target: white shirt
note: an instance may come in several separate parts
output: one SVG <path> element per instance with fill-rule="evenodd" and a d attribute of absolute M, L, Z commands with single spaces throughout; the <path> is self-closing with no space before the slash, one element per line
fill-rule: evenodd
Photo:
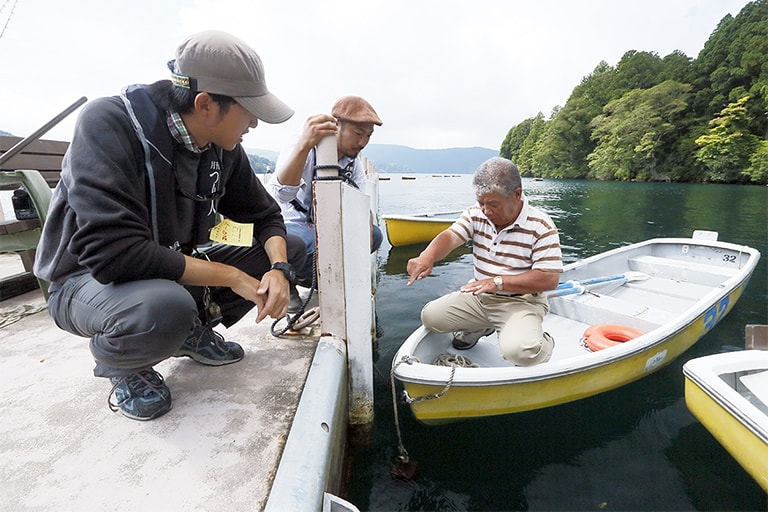
<path fill-rule="evenodd" d="M 307 213 L 297 210 L 291 202 L 295 199 L 309 212 L 312 202 L 312 187 L 311 183 L 316 174 L 314 170 L 316 163 L 316 152 L 314 147 L 308 154 L 299 184 L 295 185 L 282 185 L 277 177 L 277 172 L 285 166 L 285 160 L 290 151 L 280 153 L 276 166 L 276 172 L 270 178 L 267 185 L 267 189 L 280 205 L 285 223 L 294 223 L 307 224 Z M 360 190 L 365 191 L 366 175 L 359 158 L 351 159 L 345 155 L 337 163 L 342 170 L 351 162 L 353 162 L 352 179 Z"/>
<path fill-rule="evenodd" d="M 534 269 L 561 272 L 563 267 L 558 231 L 554 223 L 547 214 L 529 204 L 526 196 L 523 194 L 523 207 L 518 217 L 513 223 L 498 232 L 495 227 L 487 218 L 478 204 L 471 206 L 463 211 L 461 217 L 449 228 L 465 241 L 472 240 L 473 245 L 474 275 L 475 279 L 480 280 L 499 275 L 515 275 Z"/>

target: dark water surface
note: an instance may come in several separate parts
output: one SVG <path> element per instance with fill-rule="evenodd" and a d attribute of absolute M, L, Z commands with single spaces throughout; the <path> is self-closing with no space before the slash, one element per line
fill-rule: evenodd
<path fill-rule="evenodd" d="M 566 263 L 618 246 L 656 237 L 689 237 L 695 228 L 718 231 L 722 240 L 756 247 L 763 256 L 744 293 L 731 313 L 684 355 L 652 375 L 624 387 L 583 400 L 546 409 L 440 426 L 425 426 L 414 420 L 407 406 L 397 405 L 403 442 L 411 458 L 419 463 L 417 478 L 411 481 L 393 479 L 388 470 L 399 450 L 390 387 L 390 364 L 399 345 L 419 324 L 419 312 L 424 303 L 459 286 L 471 277 L 471 253 L 463 247 L 435 267 L 433 275 L 407 288 L 406 260 L 417 255 L 424 246 L 393 248 L 385 242 L 379 253 L 381 269 L 378 285 L 377 312 L 385 331 L 377 346 L 374 375 L 375 397 L 375 432 L 371 445 L 354 448 L 348 499 L 363 511 L 635 510 L 766 510 L 766 495 L 685 407 L 682 364 L 692 358 L 744 346 L 745 324 L 768 324 L 768 187 L 574 181 L 523 181 L 530 201 L 548 212 L 558 225 Z M 416 180 L 401 181 L 398 174 L 380 184 L 380 214 L 460 210 L 474 200 L 470 176 L 436 177 L 418 174 Z"/>

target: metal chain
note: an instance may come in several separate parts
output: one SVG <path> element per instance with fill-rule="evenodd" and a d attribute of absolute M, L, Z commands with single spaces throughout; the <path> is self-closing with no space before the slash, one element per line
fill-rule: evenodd
<path fill-rule="evenodd" d="M 422 362 L 417 357 L 405 355 L 397 363 L 392 366 L 390 373 L 390 379 L 393 408 L 396 430 L 398 441 L 399 461 L 406 463 L 409 461 L 409 455 L 403 444 L 399 420 L 395 382 L 395 370 L 403 363 L 409 364 Z M 439 393 L 425 395 L 420 397 L 413 398 L 408 395 L 407 391 L 403 390 L 403 396 L 406 403 L 411 404 L 433 399 L 439 399 L 449 390 L 453 383 L 457 365 L 451 363 L 451 374 L 444 388 Z"/>
<path fill-rule="evenodd" d="M 306 307 L 310 302 L 315 290 L 317 282 L 316 269 L 316 250 L 313 254 L 313 271 L 312 282 L 310 288 L 310 292 L 307 298 L 303 302 L 298 311 L 294 315 L 287 314 L 285 317 L 287 324 L 284 329 L 277 330 L 276 326 L 282 319 L 279 318 L 274 321 L 270 329 L 272 335 L 276 337 L 282 337 L 287 332 L 293 328 L 294 326 L 304 315 Z"/>
<path fill-rule="evenodd" d="M 203 307 L 205 314 L 206 321 L 205 324 L 206 327 L 212 327 L 217 324 L 222 320 L 222 314 L 220 306 L 216 302 L 212 300 L 211 290 L 209 286 L 202 286 L 203 292 Z M 210 262 L 210 258 L 204 250 L 194 249 L 191 255 L 193 257 L 203 259 Z"/>

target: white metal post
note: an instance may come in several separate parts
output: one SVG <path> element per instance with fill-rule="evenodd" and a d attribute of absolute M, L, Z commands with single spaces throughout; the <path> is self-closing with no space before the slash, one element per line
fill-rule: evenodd
<path fill-rule="evenodd" d="M 319 299 L 322 332 L 341 338 L 347 342 L 350 386 L 349 415 L 350 427 L 371 426 L 373 418 L 372 292 L 370 246 L 370 200 L 364 193 L 338 180 L 316 180 L 314 184 L 314 191 L 316 219 L 316 245 Z M 334 151 L 332 163 L 323 161 L 331 151 L 323 152 L 318 146 L 318 166 L 335 165 L 339 162 Z"/>

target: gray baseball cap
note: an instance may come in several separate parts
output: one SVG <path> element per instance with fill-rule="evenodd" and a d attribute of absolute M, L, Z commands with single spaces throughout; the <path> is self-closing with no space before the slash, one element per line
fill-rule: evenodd
<path fill-rule="evenodd" d="M 261 121 L 273 124 L 281 123 L 287 120 L 294 114 L 293 110 L 268 90 L 266 83 L 263 65 L 257 53 L 241 40 L 227 33 L 219 31 L 204 31 L 189 36 L 177 49 L 173 69 L 172 81 L 174 85 L 196 91 L 229 96 Z"/>

